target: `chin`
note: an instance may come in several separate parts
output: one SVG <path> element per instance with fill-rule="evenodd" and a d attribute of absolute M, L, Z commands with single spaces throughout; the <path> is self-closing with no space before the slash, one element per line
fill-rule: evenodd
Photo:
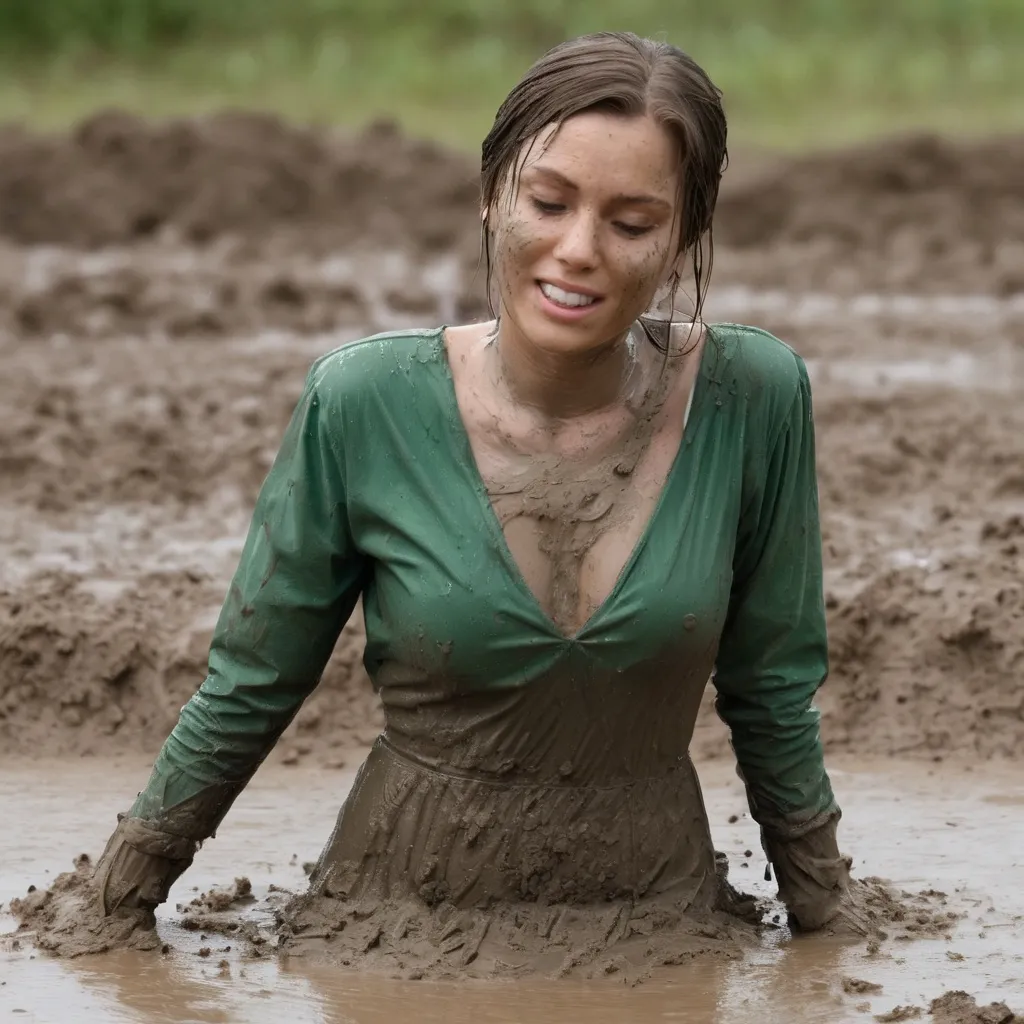
<path fill-rule="evenodd" d="M 608 345 L 609 338 L 606 332 L 587 329 L 553 327 L 544 323 L 536 325 L 527 333 L 527 337 L 534 347 L 547 352 L 567 355 L 580 354 L 602 349 Z"/>
<path fill-rule="evenodd" d="M 510 318 L 519 326 L 522 333 L 533 347 L 554 354 L 581 354 L 607 347 L 611 340 L 619 337 L 626 331 L 626 327 L 617 328 L 607 323 L 603 318 L 597 322 L 562 323 L 554 322 L 542 313 L 531 310 L 525 315 L 516 315 Z"/>

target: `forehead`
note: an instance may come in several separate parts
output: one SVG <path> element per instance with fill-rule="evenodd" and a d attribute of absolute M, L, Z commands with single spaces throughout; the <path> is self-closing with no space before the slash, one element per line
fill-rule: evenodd
<path fill-rule="evenodd" d="M 628 194 L 647 193 L 672 201 L 677 193 L 679 163 L 677 147 L 669 132 L 648 116 L 629 118 L 602 112 L 587 112 L 568 119 L 558 128 L 551 126 L 539 133 L 522 166 L 522 172 L 552 170 L 569 179 L 580 189 L 605 194 Z"/>

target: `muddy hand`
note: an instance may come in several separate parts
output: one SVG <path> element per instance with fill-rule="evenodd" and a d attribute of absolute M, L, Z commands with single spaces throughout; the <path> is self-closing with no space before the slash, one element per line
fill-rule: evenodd
<path fill-rule="evenodd" d="M 197 845 L 194 841 L 159 831 L 138 820 L 121 817 L 92 875 L 79 872 L 56 879 L 53 887 L 32 911 L 30 925 L 36 933 L 36 941 L 40 948 L 69 957 L 127 948 L 148 950 L 158 948 L 161 943 L 155 929 L 155 908 L 166 899 L 171 886 L 191 862 Z"/>
<path fill-rule="evenodd" d="M 159 831 L 136 819 L 121 818 L 93 872 L 80 864 L 74 872 L 60 875 L 46 892 L 32 894 L 12 907 L 23 929 L 33 932 L 38 947 L 66 958 L 128 948 L 148 950 L 161 946 L 155 927 L 155 908 L 166 899 L 172 884 L 191 863 L 197 842 Z"/>
<path fill-rule="evenodd" d="M 791 912 L 789 916 L 790 927 L 794 933 L 814 933 L 826 936 L 839 937 L 865 937 L 874 930 L 871 919 L 865 907 L 861 891 L 861 882 L 850 878 L 847 888 L 835 899 L 828 899 L 817 913 L 805 914 L 802 921 Z"/>
<path fill-rule="evenodd" d="M 850 876 L 851 859 L 839 853 L 836 835 L 838 820 L 837 814 L 803 835 L 782 837 L 765 833 L 763 837 L 764 848 L 775 870 L 780 897 L 787 907 L 790 925 L 794 932 L 819 932 L 832 935 L 863 936 L 869 931 L 869 920 L 859 886 Z"/>
<path fill-rule="evenodd" d="M 94 878 L 104 913 L 109 915 L 119 910 L 141 910 L 150 912 L 166 900 L 172 884 L 191 864 L 198 844 L 193 840 L 160 831 L 137 819 L 121 817 L 97 865 Z"/>

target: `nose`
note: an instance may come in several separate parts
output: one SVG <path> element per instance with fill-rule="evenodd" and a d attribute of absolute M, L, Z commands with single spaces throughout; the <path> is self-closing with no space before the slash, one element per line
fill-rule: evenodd
<path fill-rule="evenodd" d="M 575 269 L 592 269 L 598 261 L 598 227 L 597 218 L 590 212 L 585 209 L 579 209 L 563 220 L 564 229 L 560 234 L 553 252 L 554 257 L 564 264 Z"/>

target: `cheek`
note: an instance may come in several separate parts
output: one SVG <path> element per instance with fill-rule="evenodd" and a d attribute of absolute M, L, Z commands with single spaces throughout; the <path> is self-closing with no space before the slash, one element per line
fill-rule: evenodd
<path fill-rule="evenodd" d="M 494 242 L 498 256 L 496 263 L 500 279 L 505 286 L 513 286 L 525 279 L 532 280 L 531 268 L 545 243 L 543 232 L 539 230 L 537 225 L 527 219 L 514 216 L 501 220 L 495 231 Z"/>
<path fill-rule="evenodd" d="M 651 301 L 659 288 L 664 282 L 669 268 L 668 249 L 667 244 L 657 244 L 641 252 L 631 249 L 624 251 L 621 263 L 624 302 L 628 304 L 634 303 L 645 306 Z"/>

